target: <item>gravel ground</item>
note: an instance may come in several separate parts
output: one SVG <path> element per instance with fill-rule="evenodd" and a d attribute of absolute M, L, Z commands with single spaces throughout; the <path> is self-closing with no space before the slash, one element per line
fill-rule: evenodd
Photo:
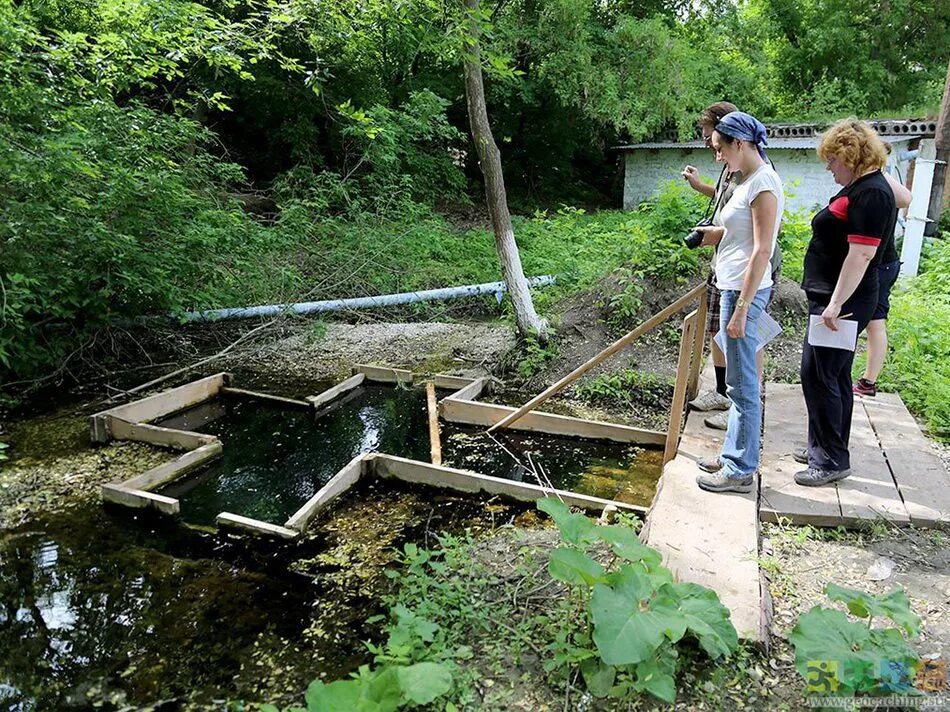
<path fill-rule="evenodd" d="M 251 351 L 245 351 L 226 361 L 226 368 L 237 371 L 252 371 L 259 376 L 274 376 L 284 380 L 310 381 L 337 377 L 359 362 L 415 369 L 459 373 L 482 373 L 499 360 L 515 343 L 514 331 L 508 324 L 492 323 L 375 323 L 371 324 L 328 324 L 323 334 L 314 333 L 312 328 L 305 326 L 290 335 Z"/>

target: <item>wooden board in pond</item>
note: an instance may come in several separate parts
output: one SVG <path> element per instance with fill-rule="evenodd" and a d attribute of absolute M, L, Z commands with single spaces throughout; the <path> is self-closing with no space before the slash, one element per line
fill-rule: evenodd
<path fill-rule="evenodd" d="M 425 393 L 422 389 L 384 386 L 369 384 L 323 409 L 316 418 L 312 412 L 281 408 L 259 401 L 227 398 L 221 401 L 225 407 L 218 417 L 204 422 L 199 430 L 219 437 L 224 444 L 223 457 L 195 476 L 165 488 L 161 493 L 180 499 L 182 518 L 193 523 L 212 524 L 219 513 L 225 511 L 280 525 L 354 457 L 362 453 L 378 451 L 415 459 L 429 460 L 429 445 Z"/>

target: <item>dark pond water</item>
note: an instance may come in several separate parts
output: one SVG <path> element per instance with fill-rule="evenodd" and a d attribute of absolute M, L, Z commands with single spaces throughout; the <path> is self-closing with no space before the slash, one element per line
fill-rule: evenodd
<path fill-rule="evenodd" d="M 502 478 L 541 485 L 642 506 L 649 505 L 662 469 L 662 451 L 621 444 L 515 431 L 507 431 L 492 438 L 484 430 L 442 423 L 443 464 Z"/>
<path fill-rule="evenodd" d="M 226 511 L 281 525 L 351 459 L 361 453 L 380 452 L 425 461 L 431 459 L 425 393 L 423 389 L 371 384 L 358 388 L 315 415 L 258 401 L 228 397 L 163 422 L 168 426 L 216 434 L 224 443 L 223 457 L 195 475 L 166 487 L 161 493 L 180 499 L 183 519 L 194 524 L 212 525 L 218 513 Z M 539 484 L 634 504 L 649 505 L 661 468 L 661 452 L 626 445 L 511 431 L 492 438 L 478 428 L 442 423 L 443 464 L 508 479 Z"/>
<path fill-rule="evenodd" d="M 314 494 L 352 458 L 362 453 L 379 451 L 415 459 L 429 460 L 429 445 L 425 393 L 422 389 L 367 385 L 353 391 L 314 416 L 308 411 L 288 409 L 254 400 L 227 398 L 209 407 L 163 423 L 170 427 L 189 427 L 218 436 L 224 444 L 223 456 L 195 476 L 166 488 L 162 493 L 180 499 L 182 516 L 188 522 L 213 525 L 216 516 L 223 511 L 281 524 Z"/>
<path fill-rule="evenodd" d="M 283 656 L 287 639 L 297 639 L 308 622 L 314 588 L 308 579 L 289 574 L 272 552 L 259 551 L 264 567 L 225 550 L 210 537 L 200 536 L 181 527 L 131 520 L 96 507 L 82 512 L 71 512 L 0 535 L 0 709 L 43 712 L 53 710 L 130 708 L 132 702 L 174 701 L 181 696 L 210 703 L 224 691 L 236 696 L 253 694 L 260 680 L 253 667 L 260 656 Z M 298 691 L 304 686 L 313 669 L 294 672 L 292 666 L 286 671 Z"/>

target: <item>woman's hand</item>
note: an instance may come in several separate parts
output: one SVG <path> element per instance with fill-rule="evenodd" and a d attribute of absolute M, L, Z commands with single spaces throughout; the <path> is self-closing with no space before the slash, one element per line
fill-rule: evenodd
<path fill-rule="evenodd" d="M 703 234 L 703 239 L 700 245 L 705 246 L 717 245 L 723 239 L 725 232 L 725 227 L 721 226 L 698 226 L 694 229 Z"/>
<path fill-rule="evenodd" d="M 841 307 L 831 303 L 824 310 L 821 315 L 822 323 L 828 328 L 833 331 L 838 331 L 838 319 L 840 315 Z"/>
<path fill-rule="evenodd" d="M 748 312 L 746 308 L 742 308 L 734 311 L 727 325 L 726 330 L 727 335 L 731 338 L 736 339 L 744 338 L 746 331 L 746 322 Z"/>
<path fill-rule="evenodd" d="M 703 184 L 700 179 L 698 169 L 694 166 L 690 165 L 686 165 L 681 174 L 682 176 L 694 190 L 698 191 Z"/>

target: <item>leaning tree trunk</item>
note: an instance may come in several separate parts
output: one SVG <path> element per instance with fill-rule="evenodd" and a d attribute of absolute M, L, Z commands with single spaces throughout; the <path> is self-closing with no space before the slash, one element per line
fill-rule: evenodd
<path fill-rule="evenodd" d="M 950 156 L 950 64 L 948 66 L 942 103 L 937 123 L 935 137 L 936 151 L 933 181 L 927 215 L 931 222 L 926 223 L 925 235 L 932 236 L 936 231 L 942 210 Z"/>
<path fill-rule="evenodd" d="M 493 138 L 486 107 L 477 22 L 470 18 L 468 41 L 463 51 L 463 59 L 467 106 L 471 129 L 485 185 L 487 204 L 492 223 L 496 246 L 504 278 L 514 309 L 518 331 L 523 337 L 534 333 L 544 342 L 547 338 L 547 324 L 535 311 L 527 280 L 524 274 L 509 212 L 499 149 Z M 466 8 L 473 13 L 477 11 L 480 0 L 464 0 Z"/>

